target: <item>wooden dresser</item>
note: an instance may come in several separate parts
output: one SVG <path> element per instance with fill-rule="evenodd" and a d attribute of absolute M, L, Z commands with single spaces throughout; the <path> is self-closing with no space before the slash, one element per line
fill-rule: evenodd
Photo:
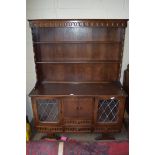
<path fill-rule="evenodd" d="M 29 95 L 31 96 L 35 125 L 36 129 L 41 132 L 52 133 L 73 132 L 100 132 L 104 133 L 113 132 L 118 132 L 121 130 L 124 112 L 125 101 L 126 95 L 120 82 L 120 77 L 123 51 L 124 43 L 125 29 L 127 25 L 127 20 L 89 19 L 74 20 L 68 19 L 63 19 L 55 20 L 52 19 L 48 20 L 29 20 L 32 33 L 35 65 L 37 82 L 34 88 Z"/>

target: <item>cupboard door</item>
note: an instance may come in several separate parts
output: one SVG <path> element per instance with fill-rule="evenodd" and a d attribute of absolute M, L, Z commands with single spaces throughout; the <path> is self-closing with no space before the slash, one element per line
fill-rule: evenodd
<path fill-rule="evenodd" d="M 102 99 L 104 100 L 99 100 L 98 103 L 98 107 L 97 118 L 97 122 L 116 122 L 118 119 L 118 114 L 117 116 L 118 112 L 118 106 L 119 102 L 118 100 L 114 100 L 110 99 L 106 100 Z"/>
<path fill-rule="evenodd" d="M 65 118 L 74 119 L 88 119 L 86 120 L 90 119 L 91 120 L 93 116 L 93 99 L 88 97 L 68 97 L 67 99 L 67 97 L 63 99 L 63 107 L 64 111 L 63 109 L 64 116 Z"/>
<path fill-rule="evenodd" d="M 78 99 L 78 116 L 85 119 L 92 119 L 93 113 L 93 99 L 91 98 L 86 97 L 82 97 Z"/>
<path fill-rule="evenodd" d="M 70 119 L 79 117 L 78 116 L 78 98 L 74 97 L 76 98 L 68 97 L 70 98 L 64 98 L 63 101 L 63 113 L 65 118 L 69 118 Z"/>
<path fill-rule="evenodd" d="M 54 98 L 46 98 L 38 97 L 33 99 L 33 102 L 35 109 L 32 110 L 35 110 L 36 115 L 34 116 L 36 117 L 35 120 L 37 120 L 37 124 L 38 122 L 41 126 L 42 123 L 48 123 L 46 124 L 51 123 L 49 124 L 53 123 L 55 124 L 60 123 L 60 115 L 61 107 L 61 103 L 60 99 Z"/>
<path fill-rule="evenodd" d="M 100 97 L 102 98 L 97 98 L 96 101 L 96 123 L 100 124 L 104 123 L 103 124 L 109 123 L 113 124 L 117 123 L 121 123 L 123 119 L 124 109 L 124 99 L 120 98 L 116 98 L 112 97 L 113 98 L 108 98 Z"/>

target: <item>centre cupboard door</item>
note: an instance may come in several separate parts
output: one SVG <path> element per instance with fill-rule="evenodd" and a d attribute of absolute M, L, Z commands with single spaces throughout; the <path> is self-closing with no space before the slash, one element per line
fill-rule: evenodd
<path fill-rule="evenodd" d="M 90 126 L 93 118 L 93 98 L 89 97 L 65 97 L 67 98 L 63 98 L 63 104 L 62 104 L 64 123 L 70 125 L 87 125 L 89 124 Z"/>

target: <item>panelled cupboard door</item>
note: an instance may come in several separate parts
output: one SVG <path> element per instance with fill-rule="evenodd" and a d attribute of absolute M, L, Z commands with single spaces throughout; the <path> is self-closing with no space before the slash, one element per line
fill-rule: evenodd
<path fill-rule="evenodd" d="M 102 125 L 107 124 L 111 124 L 115 125 L 117 124 L 121 124 L 123 119 L 124 109 L 125 102 L 124 101 L 124 97 L 106 97 L 102 96 L 104 97 L 97 97 L 95 100 L 95 117 L 94 115 L 95 124 Z"/>
<path fill-rule="evenodd" d="M 67 98 L 63 98 L 63 110 L 64 118 L 69 119 L 87 119 L 91 120 L 93 116 L 93 98 L 89 97 L 65 97 Z"/>
<path fill-rule="evenodd" d="M 78 116 L 78 98 L 74 97 L 65 97 L 67 98 L 63 98 L 63 112 L 64 118 L 71 118 L 71 119 L 79 117 Z"/>
<path fill-rule="evenodd" d="M 44 97 L 33 97 L 32 100 L 32 108 L 33 108 L 35 124 L 38 125 L 48 124 L 52 124 L 56 125 L 60 123 L 61 119 L 61 100 L 60 98 Z"/>
<path fill-rule="evenodd" d="M 93 98 L 89 97 L 80 97 L 78 101 L 79 101 L 78 104 L 79 108 L 78 113 L 79 117 L 86 119 L 92 119 L 93 113 Z"/>

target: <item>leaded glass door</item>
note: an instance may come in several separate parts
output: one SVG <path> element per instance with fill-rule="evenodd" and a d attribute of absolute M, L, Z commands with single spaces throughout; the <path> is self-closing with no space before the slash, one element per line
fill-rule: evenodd
<path fill-rule="evenodd" d="M 120 101 L 118 98 L 106 98 L 102 97 L 104 98 L 98 98 L 96 101 L 96 123 L 117 123 L 119 121 L 119 117 Z"/>
<path fill-rule="evenodd" d="M 61 100 L 56 98 L 45 98 L 37 97 L 39 98 L 35 98 L 35 103 L 34 101 L 37 111 L 36 109 L 37 121 L 39 124 L 46 123 L 50 123 L 50 124 L 52 123 L 56 124 L 60 122 L 60 114 L 61 104 Z"/>

